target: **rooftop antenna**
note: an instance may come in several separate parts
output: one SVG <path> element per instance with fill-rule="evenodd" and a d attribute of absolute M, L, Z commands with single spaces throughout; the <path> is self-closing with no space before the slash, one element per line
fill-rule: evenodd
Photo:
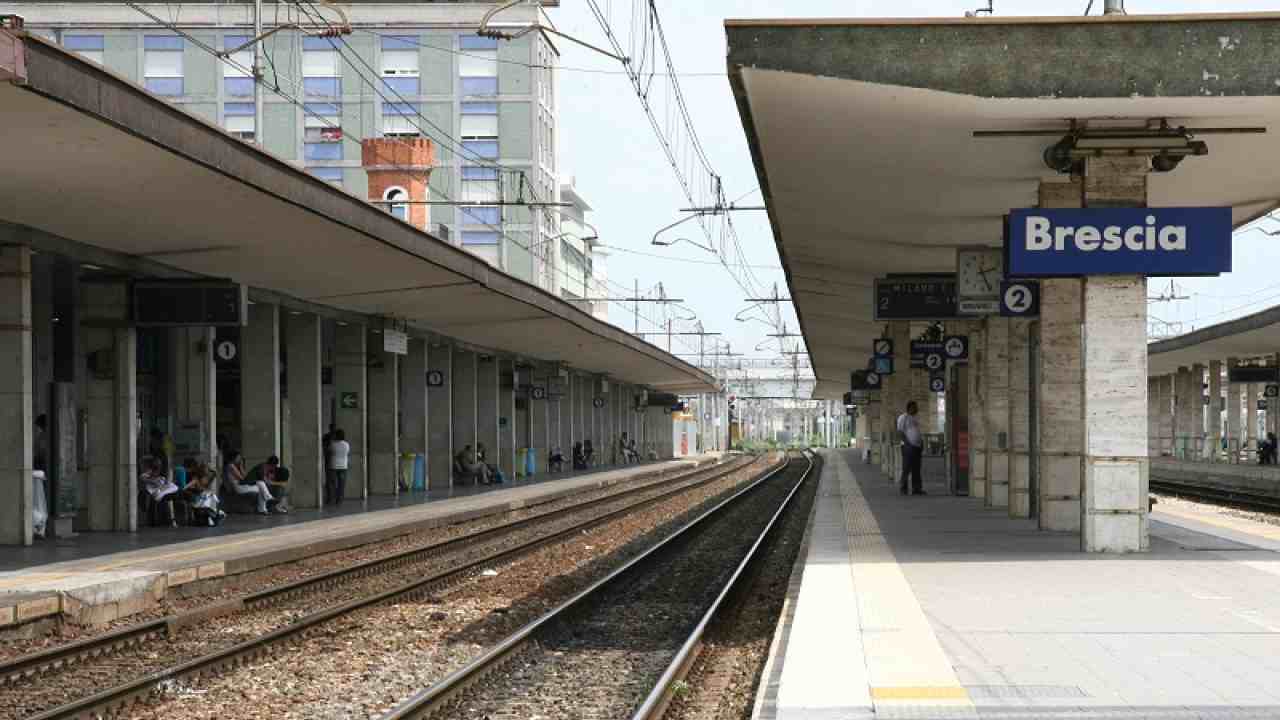
<path fill-rule="evenodd" d="M 987 0 L 987 6 L 984 8 L 980 8 L 965 12 L 965 17 L 970 18 L 975 18 L 982 14 L 993 15 L 993 0 Z"/>

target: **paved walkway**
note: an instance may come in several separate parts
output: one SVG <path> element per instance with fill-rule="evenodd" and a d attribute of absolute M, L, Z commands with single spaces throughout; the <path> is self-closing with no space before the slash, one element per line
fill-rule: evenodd
<path fill-rule="evenodd" d="M 716 459 L 710 455 L 695 458 L 630 466 L 539 482 L 487 487 L 451 498 L 382 509 L 343 506 L 341 513 L 312 511 L 281 516 L 233 518 L 226 532 L 210 534 L 209 529 L 185 528 L 155 531 L 161 541 L 148 547 L 130 548 L 132 540 L 150 533 L 85 533 L 77 559 L 28 566 L 13 572 L 0 572 L 0 626 L 61 613 L 82 622 L 99 623 L 126 616 L 154 604 L 171 588 L 194 581 L 215 578 L 334 551 L 548 501 L 645 476 L 683 472 Z M 99 542 L 116 550 L 101 554 L 91 545 Z"/>
<path fill-rule="evenodd" d="M 1032 521 L 1009 519 L 1005 510 L 986 510 L 978 500 L 945 496 L 941 483 L 929 483 L 927 497 L 900 497 L 884 477 L 849 453 L 828 453 L 791 623 L 781 629 L 761 718 L 843 720 L 859 718 L 1280 718 L 1280 557 L 1274 537 L 1155 512 L 1150 554 L 1100 557 L 1078 553 L 1078 535 L 1040 532 Z"/>

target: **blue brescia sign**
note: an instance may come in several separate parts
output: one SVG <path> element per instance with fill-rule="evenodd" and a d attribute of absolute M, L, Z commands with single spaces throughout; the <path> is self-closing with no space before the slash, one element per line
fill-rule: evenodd
<path fill-rule="evenodd" d="M 1006 274 L 1010 277 L 1097 275 L 1108 274 L 1136 274 L 1154 276 L 1186 276 L 1213 275 L 1231 271 L 1231 250 L 1232 220 L 1230 207 L 1169 208 L 1014 209 L 1009 216 Z"/>

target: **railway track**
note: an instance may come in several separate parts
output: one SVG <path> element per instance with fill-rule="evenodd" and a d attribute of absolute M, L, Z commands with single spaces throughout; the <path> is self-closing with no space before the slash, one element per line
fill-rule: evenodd
<path fill-rule="evenodd" d="M 660 543 L 543 616 L 515 632 L 472 663 L 417 694 L 383 716 L 382 720 L 416 720 L 422 718 L 484 718 L 491 720 L 537 717 L 574 718 L 599 717 L 649 719 L 661 717 L 671 698 L 681 690 L 683 676 L 695 658 L 704 633 L 764 547 L 816 464 L 807 456 L 800 456 L 773 470 L 703 514 Z"/>
<path fill-rule="evenodd" d="M 90 717 L 115 711 L 167 681 L 221 671 L 267 653 L 334 619 L 379 603 L 422 597 L 554 542 L 742 470 L 758 461 L 749 458 L 643 484 L 619 492 L 438 543 L 339 569 L 178 616 L 145 623 L 22 658 L 0 666 L 0 717 L 8 717 L 5 706 L 17 711 L 18 717 L 50 718 Z M 216 633 L 212 643 L 192 639 L 188 629 L 228 615 L 239 616 L 266 611 L 280 615 L 284 621 L 267 630 L 239 635 Z M 107 689 L 52 703 L 48 698 L 75 693 L 60 687 L 59 679 L 70 669 L 77 680 L 98 678 Z M 324 592 L 325 608 L 315 611 L 289 607 L 291 602 L 315 597 Z M 191 642 L 188 652 L 167 653 L 167 657 L 136 659 L 156 647 L 180 648 Z M 376 591 L 359 592 L 350 587 L 370 578 L 380 579 Z M 113 685 L 122 676 L 130 677 L 130 681 Z M 345 592 L 349 599 L 334 601 Z"/>
<path fill-rule="evenodd" d="M 1241 509 L 1274 512 L 1280 512 L 1280 498 L 1271 497 L 1223 489 L 1169 481 L 1149 479 L 1149 487 L 1151 491 L 1233 506 Z"/>

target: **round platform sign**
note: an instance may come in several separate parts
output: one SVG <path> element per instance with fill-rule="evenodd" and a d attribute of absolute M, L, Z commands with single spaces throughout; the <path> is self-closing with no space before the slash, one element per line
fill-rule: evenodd
<path fill-rule="evenodd" d="M 534 386 L 531 391 L 531 395 L 533 399 L 540 400 L 546 399 L 547 395 L 547 391 L 545 387 L 541 386 Z"/>
<path fill-rule="evenodd" d="M 601 397 L 597 397 L 593 400 L 593 404 L 595 408 L 603 408 L 605 405 L 605 399 Z"/>
<path fill-rule="evenodd" d="M 426 373 L 426 380 L 428 387 L 442 387 L 444 384 L 444 373 L 438 370 L 431 370 Z"/>
<path fill-rule="evenodd" d="M 217 342 L 214 348 L 215 356 L 219 362 L 231 362 L 237 357 L 238 353 L 237 345 L 234 341 L 225 339 Z"/>
<path fill-rule="evenodd" d="M 935 377 L 930 379 L 929 383 L 931 392 L 940 393 L 945 391 L 945 382 L 944 378 L 939 377 Z"/>
<path fill-rule="evenodd" d="M 951 336 L 945 339 L 943 347 L 944 352 L 947 358 L 954 360 L 965 359 L 968 353 L 967 338 L 960 336 Z"/>
<path fill-rule="evenodd" d="M 945 359 L 941 353 L 932 352 L 925 355 L 924 362 L 926 368 L 934 371 L 941 370 L 945 364 Z"/>
<path fill-rule="evenodd" d="M 874 371 L 868 371 L 865 376 L 865 381 L 868 386 L 875 387 L 879 387 L 881 379 L 879 374 Z"/>

